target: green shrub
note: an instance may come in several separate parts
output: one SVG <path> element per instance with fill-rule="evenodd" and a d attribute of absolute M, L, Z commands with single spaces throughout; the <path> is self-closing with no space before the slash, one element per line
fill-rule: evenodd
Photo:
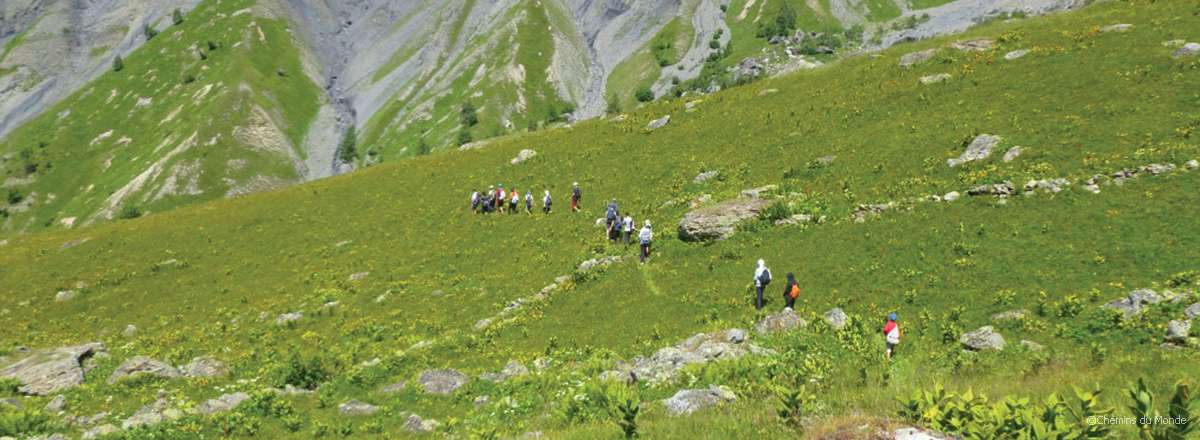
<path fill-rule="evenodd" d="M 124 68 L 123 58 L 119 54 L 113 59 L 112 66 L 113 71 L 118 72 L 122 71 Z"/>
<path fill-rule="evenodd" d="M 184 18 L 182 13 L 180 9 L 175 9 L 172 14 L 172 20 L 174 25 L 179 25 L 184 22 Z"/>
<path fill-rule="evenodd" d="M 789 218 L 793 214 L 787 202 L 780 200 L 769 205 L 759 213 L 759 220 L 768 224 L 769 225 L 773 224 L 777 221 Z"/>
<path fill-rule="evenodd" d="M 1175 385 L 1175 393 L 1168 406 L 1168 412 L 1165 417 L 1155 408 L 1153 395 L 1143 379 L 1139 378 L 1137 382 L 1128 388 L 1127 392 L 1132 402 L 1128 408 L 1136 420 L 1139 436 L 1142 440 L 1181 440 L 1189 438 L 1200 432 L 1199 425 L 1195 420 L 1196 412 L 1195 406 L 1198 399 L 1192 395 L 1188 384 L 1180 382 Z"/>
<path fill-rule="evenodd" d="M 479 121 L 476 108 L 474 106 L 471 102 L 465 102 L 462 106 L 460 112 L 461 123 L 467 127 L 473 127 L 478 124 Z"/>
<path fill-rule="evenodd" d="M 649 102 L 654 100 L 654 94 L 652 90 L 648 87 L 644 87 L 638 89 L 635 93 L 635 99 L 640 102 Z"/>
<path fill-rule="evenodd" d="M 158 35 L 158 31 L 148 24 L 143 26 L 143 32 L 145 37 L 148 42 Z"/>
<path fill-rule="evenodd" d="M 18 394 L 20 388 L 22 383 L 19 379 L 8 377 L 0 378 L 0 395 L 10 396 Z"/>
<path fill-rule="evenodd" d="M 355 127 L 352 123 L 344 135 L 342 141 L 339 145 L 338 152 L 338 157 L 341 162 L 346 163 L 353 163 L 358 159 L 357 144 L 357 136 Z"/>
<path fill-rule="evenodd" d="M 275 384 L 280 387 L 290 385 L 300 388 L 310 390 L 316 389 L 318 385 L 328 380 L 331 376 L 331 368 L 325 360 L 317 356 L 304 356 L 293 350 L 284 365 L 277 370 Z"/>
<path fill-rule="evenodd" d="M 1103 407 L 1099 399 L 1100 390 L 1087 392 L 1076 389 L 1074 401 L 1062 398 L 1053 393 L 1040 403 L 1031 403 L 1030 399 L 1009 397 L 993 404 L 983 395 L 977 395 L 969 390 L 961 394 L 947 393 L 940 384 L 930 391 L 916 391 L 911 398 L 901 401 L 900 416 L 934 430 L 967 438 L 1066 438 L 1081 439 L 1104 438 L 1109 435 L 1109 425 L 1093 422 L 1099 417 L 1104 417 L 1113 412 L 1112 408 Z"/>
<path fill-rule="evenodd" d="M 461 146 L 466 144 L 472 142 L 473 138 L 469 130 L 465 129 L 459 131 L 457 139 L 458 145 Z"/>
<path fill-rule="evenodd" d="M 130 205 L 126 205 L 118 212 L 117 219 L 133 219 L 141 217 L 144 213 L 136 206 Z"/>
<path fill-rule="evenodd" d="M 24 196 L 19 190 L 15 189 L 9 189 L 6 199 L 9 205 L 14 205 L 20 203 L 24 200 Z"/>
<path fill-rule="evenodd" d="M 640 410 L 640 399 L 635 395 L 627 395 L 620 398 L 615 406 L 616 422 L 627 439 L 634 438 L 638 436 L 637 418 Z"/>
<path fill-rule="evenodd" d="M 29 437 L 50 432 L 58 428 L 52 417 L 36 409 L 17 409 L 4 404 L 0 409 L 0 436 Z"/>

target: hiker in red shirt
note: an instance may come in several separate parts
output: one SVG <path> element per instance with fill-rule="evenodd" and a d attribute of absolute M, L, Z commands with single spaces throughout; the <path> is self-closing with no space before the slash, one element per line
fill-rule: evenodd
<path fill-rule="evenodd" d="M 897 316 L 894 312 L 889 314 L 888 320 L 883 329 L 886 340 L 886 356 L 889 361 L 892 358 L 895 347 L 900 343 L 900 329 L 897 322 Z"/>

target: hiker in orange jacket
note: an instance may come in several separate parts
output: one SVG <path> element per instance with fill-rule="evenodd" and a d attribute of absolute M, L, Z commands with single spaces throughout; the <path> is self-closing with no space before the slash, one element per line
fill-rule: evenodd
<path fill-rule="evenodd" d="M 783 294 L 786 309 L 794 309 L 794 304 L 800 293 L 800 288 L 793 273 L 787 273 L 787 282 L 783 289 Z"/>

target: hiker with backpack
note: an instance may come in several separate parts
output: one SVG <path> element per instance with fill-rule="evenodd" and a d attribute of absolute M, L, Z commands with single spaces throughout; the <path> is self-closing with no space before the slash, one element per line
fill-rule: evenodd
<path fill-rule="evenodd" d="M 511 197 L 509 205 L 509 214 L 518 214 L 518 208 L 520 200 L 520 195 L 518 191 L 514 188 L 511 193 Z"/>
<path fill-rule="evenodd" d="M 607 238 L 611 241 L 615 241 L 615 232 L 619 230 L 619 225 L 617 225 L 620 218 L 618 206 L 616 200 L 612 198 L 606 209 L 606 226 Z"/>
<path fill-rule="evenodd" d="M 471 195 L 470 204 L 471 210 L 474 214 L 479 212 L 480 198 L 480 194 L 477 190 L 473 190 Z"/>
<path fill-rule="evenodd" d="M 883 329 L 885 335 L 886 347 L 885 356 L 886 354 L 886 359 L 890 361 L 892 359 L 895 348 L 900 343 L 900 329 L 897 320 L 897 314 L 893 312 L 888 315 L 888 320 Z"/>
<path fill-rule="evenodd" d="M 634 221 L 631 215 L 630 216 L 627 212 L 626 215 L 622 221 L 624 240 L 627 247 L 631 242 L 631 238 L 632 232 L 634 225 Z"/>
<path fill-rule="evenodd" d="M 499 184 L 498 187 L 495 200 L 494 200 L 496 207 L 496 212 L 503 213 L 506 197 L 506 193 L 502 184 Z"/>
<path fill-rule="evenodd" d="M 754 281 L 757 295 L 756 302 L 756 309 L 760 311 L 762 310 L 764 300 L 763 295 L 764 289 L 769 285 L 772 280 L 771 274 L 763 259 L 759 259 L 757 262 L 757 267 L 754 274 Z"/>
<path fill-rule="evenodd" d="M 544 214 L 549 214 L 551 210 L 552 201 L 551 196 L 549 190 L 545 190 L 543 198 L 543 210 Z"/>
<path fill-rule="evenodd" d="M 784 287 L 783 292 L 783 296 L 786 304 L 785 308 L 789 310 L 794 310 L 794 304 L 800 293 L 800 288 L 793 273 L 787 273 L 787 283 Z"/>
<path fill-rule="evenodd" d="M 641 264 L 645 264 L 646 261 L 650 254 L 650 248 L 653 237 L 653 234 L 651 226 L 651 222 L 648 218 L 645 222 L 644 226 L 639 233 L 640 251 L 640 260 Z"/>
<path fill-rule="evenodd" d="M 528 191 L 525 196 L 525 206 L 527 215 L 532 213 L 533 198 L 532 191 Z"/>
<path fill-rule="evenodd" d="M 581 190 L 579 186 L 578 182 L 574 182 L 572 187 L 571 202 L 571 211 L 572 213 L 580 211 L 578 206 L 581 199 Z"/>

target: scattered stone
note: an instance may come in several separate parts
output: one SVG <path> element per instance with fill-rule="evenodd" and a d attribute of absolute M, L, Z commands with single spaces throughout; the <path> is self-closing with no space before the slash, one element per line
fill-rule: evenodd
<path fill-rule="evenodd" d="M 428 433 L 437 430 L 441 425 L 438 421 L 431 419 L 426 420 L 415 414 L 409 414 L 403 426 L 404 429 L 410 432 L 419 433 Z"/>
<path fill-rule="evenodd" d="M 1150 289 L 1138 289 L 1129 293 L 1127 297 L 1107 303 L 1104 307 L 1117 310 L 1123 313 L 1126 318 L 1141 314 L 1145 306 L 1161 302 L 1161 297 L 1154 291 Z"/>
<path fill-rule="evenodd" d="M 761 97 L 763 96 L 767 96 L 773 94 L 778 93 L 779 89 L 770 88 L 769 89 L 765 89 L 760 91 L 757 95 Z"/>
<path fill-rule="evenodd" d="M 672 379 L 687 365 L 700 364 L 718 360 L 736 359 L 749 353 L 756 354 L 764 354 L 770 352 L 746 342 L 747 332 L 741 328 L 704 334 L 697 334 L 678 344 L 660 349 L 648 358 L 644 357 L 635 358 L 632 363 L 620 362 L 612 370 L 601 373 L 600 378 L 604 380 L 615 380 L 627 383 L 643 381 L 653 384 L 659 383 Z"/>
<path fill-rule="evenodd" d="M 896 429 L 890 436 L 885 436 L 886 438 L 890 438 L 893 440 L 950 440 L 955 438 L 932 431 L 923 430 L 918 428 L 910 427 Z"/>
<path fill-rule="evenodd" d="M 689 202 L 689 209 L 695 209 L 705 205 L 711 202 L 712 198 L 712 194 L 702 194 L 695 199 Z"/>
<path fill-rule="evenodd" d="M 1042 351 L 1044 348 L 1044 346 L 1036 342 L 1028 340 L 1020 340 L 1020 345 L 1031 351 Z"/>
<path fill-rule="evenodd" d="M 509 162 L 513 165 L 518 165 L 525 162 L 530 159 L 537 155 L 537 151 L 530 149 L 524 149 L 519 152 L 517 156 Z"/>
<path fill-rule="evenodd" d="M 685 241 L 704 241 L 724 239 L 736 232 L 736 226 L 742 222 L 757 217 L 760 211 L 768 205 L 770 201 L 759 198 L 749 198 L 743 197 L 722 202 L 686 213 L 678 226 L 678 233 L 680 238 Z"/>
<path fill-rule="evenodd" d="M 832 328 L 836 330 L 842 330 L 848 323 L 848 317 L 841 308 L 833 308 L 824 314 L 824 319 L 830 326 Z"/>
<path fill-rule="evenodd" d="M 195 357 L 190 363 L 179 368 L 182 374 L 186 377 L 196 378 L 207 377 L 222 377 L 229 373 L 225 365 L 221 362 L 210 356 Z"/>
<path fill-rule="evenodd" d="M 952 77 L 952 75 L 948 73 L 942 73 L 940 74 L 931 75 L 919 77 L 919 82 L 924 85 L 929 85 L 944 82 L 950 80 Z"/>
<path fill-rule="evenodd" d="M 736 401 L 736 395 L 726 387 L 713 385 L 706 389 L 689 389 L 681 390 L 671 397 L 663 401 L 669 415 L 676 416 L 692 414 L 697 411 L 724 403 Z"/>
<path fill-rule="evenodd" d="M 788 226 L 793 225 L 813 223 L 814 219 L 812 215 L 806 214 L 796 214 L 787 218 L 778 220 L 774 224 L 777 226 Z"/>
<path fill-rule="evenodd" d="M 609 266 L 620 262 L 625 258 L 622 256 L 605 256 L 607 257 L 596 258 L 585 261 L 578 266 L 577 271 L 582 272 L 586 272 L 595 269 Z"/>
<path fill-rule="evenodd" d="M 487 373 L 480 376 L 481 379 L 490 382 L 502 382 L 529 374 L 529 370 L 521 363 L 515 360 L 509 362 L 501 372 Z"/>
<path fill-rule="evenodd" d="M 86 431 L 82 435 L 81 440 L 91 440 L 117 433 L 121 429 L 111 424 L 104 424 Z"/>
<path fill-rule="evenodd" d="M 1185 309 L 1184 313 L 1186 318 L 1190 320 L 1200 316 L 1200 303 L 1195 303 Z"/>
<path fill-rule="evenodd" d="M 973 351 L 992 350 L 999 351 L 1004 349 L 1005 345 L 1005 341 L 1001 334 L 995 332 L 992 326 L 984 326 L 974 331 L 963 334 L 960 338 L 960 343 L 967 349 Z"/>
<path fill-rule="evenodd" d="M 922 63 L 931 59 L 936 55 L 938 49 L 928 49 L 921 51 L 908 53 L 900 58 L 899 65 L 905 68 Z"/>
<path fill-rule="evenodd" d="M 1190 171 L 1191 170 L 1195 170 L 1199 168 L 1200 168 L 1200 161 L 1196 160 L 1197 159 L 1194 159 L 1187 161 L 1184 166 L 1185 169 Z"/>
<path fill-rule="evenodd" d="M 469 381 L 468 377 L 459 371 L 451 369 L 442 369 L 440 370 L 427 370 L 421 373 L 419 380 L 423 390 L 428 394 L 447 395 L 451 394 L 464 385 Z"/>
<path fill-rule="evenodd" d="M 1003 182 L 1005 183 L 993 184 L 987 184 L 978 186 L 968 190 L 968 195 L 975 196 L 981 196 L 990 195 L 1003 198 L 1012 195 L 1015 190 L 1011 182 Z"/>
<path fill-rule="evenodd" d="M 1176 166 L 1173 163 L 1161 164 L 1154 163 L 1141 167 L 1139 171 L 1146 173 L 1150 175 L 1157 175 L 1167 173 L 1175 170 Z"/>
<path fill-rule="evenodd" d="M 137 356 L 123 362 L 110 376 L 107 380 L 107 384 L 113 384 L 121 380 L 144 375 L 155 376 L 163 378 L 177 378 L 181 376 L 179 370 L 164 362 L 141 356 Z"/>
<path fill-rule="evenodd" d="M 284 325 L 293 322 L 301 320 L 303 318 L 303 314 L 300 312 L 292 312 L 279 315 L 274 322 L 278 325 Z"/>
<path fill-rule="evenodd" d="M 63 411 L 66 405 L 66 398 L 62 395 L 57 395 L 49 402 L 47 404 L 44 408 L 46 412 L 54 414 L 59 413 Z"/>
<path fill-rule="evenodd" d="M 868 217 L 879 215 L 886 211 L 895 207 L 897 205 L 893 202 L 882 204 L 864 204 L 857 207 L 852 215 L 852 218 L 855 223 L 864 223 Z"/>
<path fill-rule="evenodd" d="M 493 318 L 484 318 L 476 322 L 473 327 L 475 331 L 482 331 L 490 327 L 493 322 Z"/>
<path fill-rule="evenodd" d="M 689 111 L 694 110 L 696 106 L 700 101 L 689 101 L 684 104 L 684 109 Z"/>
<path fill-rule="evenodd" d="M 370 273 L 371 272 L 359 272 L 357 273 L 351 274 L 348 278 L 349 281 L 354 282 L 359 281 L 367 277 Z"/>
<path fill-rule="evenodd" d="M 992 150 L 999 144 L 1001 138 L 997 136 L 986 134 L 979 135 L 967 146 L 966 151 L 961 154 L 958 158 L 950 159 L 947 162 L 950 167 L 956 167 L 962 164 L 986 159 L 992 154 Z"/>
<path fill-rule="evenodd" d="M 380 389 L 380 393 L 385 394 L 394 394 L 402 392 L 406 389 L 407 383 L 404 381 L 388 385 Z"/>
<path fill-rule="evenodd" d="M 961 196 L 958 191 L 952 191 L 942 196 L 942 200 L 948 202 L 952 202 L 958 200 Z"/>
<path fill-rule="evenodd" d="M 1063 178 L 1052 179 L 1031 180 L 1024 185 L 1024 190 L 1026 195 L 1031 195 L 1038 191 L 1053 193 L 1058 193 L 1062 191 L 1063 187 L 1069 186 L 1070 182 Z"/>
<path fill-rule="evenodd" d="M 243 402 L 249 399 L 249 395 L 243 392 L 236 392 L 238 393 L 225 394 L 217 398 L 208 400 L 200 404 L 197 409 L 200 414 L 206 416 L 218 413 L 228 412 L 234 409 Z"/>
<path fill-rule="evenodd" d="M 768 315 L 758 322 L 755 327 L 756 331 L 761 334 L 768 334 L 786 331 L 801 327 L 805 327 L 808 324 L 791 309 L 784 309 L 783 311 Z"/>
<path fill-rule="evenodd" d="M 355 416 L 362 416 L 373 415 L 380 410 L 377 406 L 358 401 L 353 399 L 339 405 L 339 412 L 344 415 Z"/>
<path fill-rule="evenodd" d="M 667 125 L 670 121 L 670 115 L 667 115 L 652 121 L 645 127 L 649 130 L 656 130 L 661 128 Z"/>
<path fill-rule="evenodd" d="M 993 48 L 995 43 L 992 39 L 981 38 L 977 39 L 956 42 L 951 44 L 950 47 L 961 51 L 972 52 L 980 52 L 989 50 Z"/>
<path fill-rule="evenodd" d="M 106 350 L 104 344 L 97 342 L 82 345 L 30 352 L 25 358 L 0 370 L 0 377 L 15 378 L 22 383 L 19 390 L 22 394 L 44 396 L 59 392 L 81 384 L 85 378 L 82 363 L 93 356 Z"/>
<path fill-rule="evenodd" d="M 1022 50 L 1017 50 L 1011 51 L 1005 54 L 1004 59 L 1010 61 L 1018 59 L 1023 57 L 1027 55 L 1030 51 L 1025 49 L 1020 49 Z"/>
<path fill-rule="evenodd" d="M 740 195 L 745 198 L 762 198 L 766 195 L 779 189 L 777 185 L 766 185 L 759 187 L 750 189 L 742 191 Z"/>
<path fill-rule="evenodd" d="M 1168 323 L 1167 330 L 1166 342 L 1180 344 L 1186 343 L 1187 338 L 1189 337 L 1192 324 L 1192 320 L 1173 320 Z"/>
<path fill-rule="evenodd" d="M 73 299 L 77 296 L 77 292 L 73 290 L 66 290 L 62 291 L 58 291 L 55 297 L 55 302 L 63 302 L 68 301 Z"/>
<path fill-rule="evenodd" d="M 693 179 L 693 183 L 698 184 L 705 182 L 718 176 L 719 172 L 715 170 L 710 170 L 699 174 Z"/>
<path fill-rule="evenodd" d="M 1028 311 L 1024 309 L 1014 309 L 1016 310 L 1011 310 L 994 314 L 991 316 L 991 320 L 996 322 L 1014 320 L 1019 320 L 1027 317 Z"/>
<path fill-rule="evenodd" d="M 1102 27 L 1100 30 L 1103 33 L 1107 33 L 1116 32 L 1121 33 L 1126 32 L 1132 29 L 1134 25 L 1130 24 L 1123 23 L 1121 24 L 1115 24 Z"/>
<path fill-rule="evenodd" d="M 1019 157 L 1022 152 L 1022 146 L 1014 146 L 1005 153 L 1003 157 L 1003 161 L 1007 163 L 1012 161 Z"/>
<path fill-rule="evenodd" d="M 131 417 L 123 421 L 121 425 L 122 429 L 130 429 L 139 427 L 156 425 L 167 421 L 174 420 L 182 417 L 183 413 L 177 409 L 171 408 L 168 400 L 160 398 L 153 403 L 142 407 Z"/>
<path fill-rule="evenodd" d="M 138 328 L 131 324 L 126 326 L 126 328 L 121 332 L 124 337 L 130 338 L 134 337 L 138 333 Z"/>
<path fill-rule="evenodd" d="M 486 395 L 481 395 L 477 397 L 473 401 L 475 409 L 479 409 L 488 404 L 490 400 L 490 396 Z"/>

